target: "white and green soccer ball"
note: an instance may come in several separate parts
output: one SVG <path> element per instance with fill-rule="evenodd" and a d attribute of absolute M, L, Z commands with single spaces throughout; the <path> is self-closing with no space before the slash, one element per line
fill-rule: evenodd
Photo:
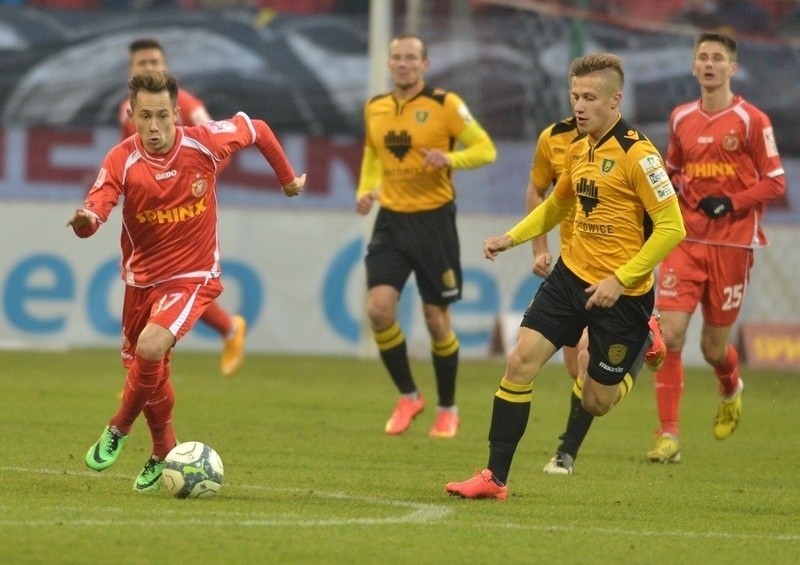
<path fill-rule="evenodd" d="M 212 497 L 221 489 L 224 471 L 222 460 L 214 449 L 201 442 L 192 441 L 179 444 L 172 449 L 165 459 L 162 480 L 167 490 L 177 498 L 189 498 Z"/>

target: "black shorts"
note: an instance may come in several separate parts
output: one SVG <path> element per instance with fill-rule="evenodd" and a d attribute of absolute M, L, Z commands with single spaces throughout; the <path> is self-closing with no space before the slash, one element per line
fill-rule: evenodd
<path fill-rule="evenodd" d="M 394 212 L 381 208 L 378 213 L 365 259 L 368 289 L 380 285 L 389 285 L 401 292 L 413 271 L 420 295 L 424 303 L 444 305 L 460 300 L 462 291 L 462 276 L 460 260 L 460 248 L 456 225 L 456 205 L 452 202 L 440 208 L 429 211 L 406 213 Z"/>
<path fill-rule="evenodd" d="M 611 309 L 595 306 L 590 310 L 586 310 L 585 305 L 589 296 L 584 292 L 589 284 L 581 280 L 564 265 L 560 257 L 553 270 L 542 283 L 524 315 L 521 325 L 539 332 L 557 348 L 577 345 L 584 328 L 588 327 L 590 358 L 588 372 L 592 379 L 604 385 L 613 385 L 621 382 L 626 374 L 634 369 L 649 333 L 648 321 L 652 313 L 654 302 L 654 289 L 640 296 L 622 295 Z"/>

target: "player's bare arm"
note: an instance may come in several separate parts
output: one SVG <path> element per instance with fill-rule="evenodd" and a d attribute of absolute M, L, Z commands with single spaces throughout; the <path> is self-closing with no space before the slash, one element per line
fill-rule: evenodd
<path fill-rule="evenodd" d="M 507 235 L 500 236 L 489 236 L 484 242 L 484 254 L 485 258 L 494 261 L 498 254 L 508 249 L 513 246 L 513 241 L 511 237 Z"/>

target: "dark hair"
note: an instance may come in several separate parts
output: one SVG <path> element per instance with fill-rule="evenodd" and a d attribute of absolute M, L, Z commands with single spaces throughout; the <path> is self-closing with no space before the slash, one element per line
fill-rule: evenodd
<path fill-rule="evenodd" d="M 158 49 L 164 55 L 164 50 L 160 43 L 156 40 L 152 38 L 141 38 L 136 40 L 129 44 L 129 53 L 132 55 L 137 52 L 142 50 L 149 49 Z"/>
<path fill-rule="evenodd" d="M 695 52 L 700 44 L 708 41 L 720 43 L 726 48 L 732 61 L 736 61 L 737 57 L 737 42 L 731 37 L 725 34 L 717 32 L 703 32 L 698 35 L 695 41 Z"/>
<path fill-rule="evenodd" d="M 169 73 L 153 71 L 149 71 L 135 75 L 129 80 L 128 84 L 129 96 L 131 108 L 134 108 L 134 104 L 137 94 L 141 91 L 156 93 L 167 91 L 174 108 L 177 104 L 178 92 L 178 79 L 173 74 Z"/>
<path fill-rule="evenodd" d="M 394 36 L 391 41 L 390 44 L 396 41 L 407 39 L 414 39 L 418 40 L 421 44 L 422 48 L 422 59 L 425 60 L 427 59 L 427 47 L 425 41 L 418 35 L 411 33 L 405 33 Z"/>
<path fill-rule="evenodd" d="M 597 72 L 609 70 L 618 76 L 620 90 L 624 85 L 624 74 L 622 66 L 622 58 L 614 54 L 608 53 L 594 53 L 573 59 L 570 66 L 568 75 L 570 79 L 577 77 L 582 77 Z"/>

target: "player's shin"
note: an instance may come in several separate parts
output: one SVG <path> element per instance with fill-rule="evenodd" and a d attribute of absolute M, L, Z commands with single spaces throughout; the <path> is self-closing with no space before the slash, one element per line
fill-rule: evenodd
<path fill-rule="evenodd" d="M 134 361 L 128 371 L 121 406 L 109 424 L 115 426 L 124 434 L 129 433 L 134 422 L 142 410 L 161 380 L 165 363 L 163 358 L 154 361 L 146 359 L 136 353 Z"/>
<path fill-rule="evenodd" d="M 439 400 L 438 405 L 441 407 L 452 407 L 455 403 L 455 394 L 456 380 L 459 358 L 459 342 L 454 331 L 447 339 L 437 342 L 432 342 L 432 358 L 436 379 L 438 396 Z"/>
<path fill-rule="evenodd" d="M 589 430 L 594 418 L 582 405 L 583 387 L 582 379 L 576 379 L 571 392 L 570 403 L 570 410 L 565 431 L 559 438 L 562 442 L 556 452 L 565 453 L 576 459 L 579 450 Z"/>
<path fill-rule="evenodd" d="M 408 359 L 406 342 L 403 331 L 396 321 L 389 329 L 373 333 L 382 360 L 398 390 L 402 394 L 410 394 L 416 392 L 416 386 L 412 377 L 410 365 Z"/>
<path fill-rule="evenodd" d="M 175 397 L 171 381 L 166 375 L 152 395 L 143 410 L 151 435 L 153 446 L 152 454 L 162 461 L 173 447 L 177 444 L 173 427 L 173 417 L 172 413 Z"/>
<path fill-rule="evenodd" d="M 489 460 L 487 468 L 491 470 L 494 478 L 501 483 L 506 484 L 515 451 L 518 443 L 525 432 L 530 412 L 532 397 L 532 384 L 520 385 L 503 379 L 494 399 L 492 418 L 489 434 L 490 449 Z"/>
<path fill-rule="evenodd" d="M 679 433 L 679 407 L 682 394 L 684 379 L 684 370 L 681 358 L 681 351 L 668 351 L 662 368 L 654 374 L 655 393 L 660 424 L 659 434 L 670 434 L 677 437 Z"/>

